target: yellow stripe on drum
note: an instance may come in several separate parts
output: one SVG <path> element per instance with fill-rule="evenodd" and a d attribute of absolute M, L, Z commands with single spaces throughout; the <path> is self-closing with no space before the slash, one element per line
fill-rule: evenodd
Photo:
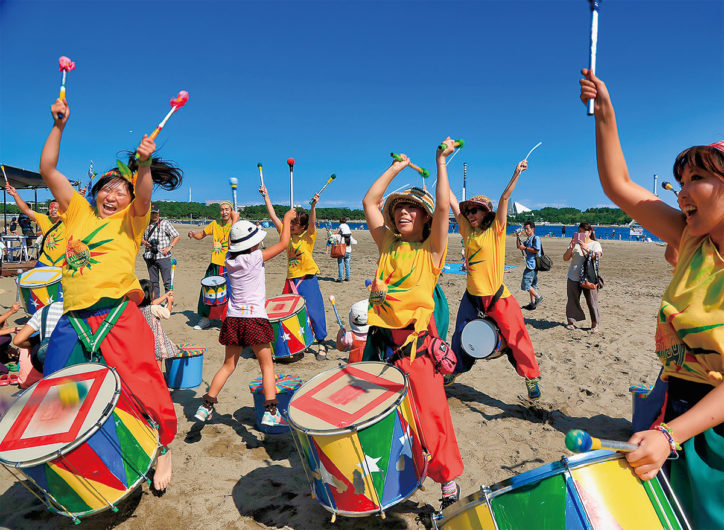
<path fill-rule="evenodd" d="M 112 503 L 124 495 L 126 491 L 110 487 L 102 483 L 79 476 L 68 471 L 51 462 L 46 464 L 65 481 L 69 487 L 76 493 L 91 510 L 95 511 L 103 509 L 108 507 L 108 502 Z"/>
<path fill-rule="evenodd" d="M 114 411 L 147 455 L 151 458 L 158 445 L 156 431 L 147 426 L 147 424 L 141 420 L 117 407 Z"/>
<path fill-rule="evenodd" d="M 482 498 L 479 504 L 472 508 L 458 515 L 453 517 L 449 520 L 446 520 L 437 527 L 445 530 L 495 530 L 496 528 L 493 518 L 488 506 Z"/>
<path fill-rule="evenodd" d="M 405 421 L 410 425 L 412 430 L 419 440 L 420 439 L 419 432 L 417 427 L 416 418 L 413 412 L 412 407 L 412 403 L 410 397 L 409 388 L 408 393 L 402 401 L 399 408 Z"/>
<path fill-rule="evenodd" d="M 373 483 L 370 476 L 366 474 L 366 468 L 361 465 L 365 456 L 357 434 L 348 433 L 343 435 L 331 436 L 312 436 L 319 448 L 337 468 L 349 482 L 353 484 L 356 493 L 364 495 L 377 504 Z M 360 485 L 363 485 L 364 490 L 360 492 Z"/>
<path fill-rule="evenodd" d="M 581 495 L 588 514 L 593 520 L 593 528 L 598 527 L 595 520 L 597 515 L 604 519 L 613 518 L 621 528 L 661 528 L 661 524 L 641 482 L 623 458 L 579 468 L 572 470 L 572 476 L 584 490 Z M 586 496 L 596 501 L 596 507 L 588 506 Z"/>

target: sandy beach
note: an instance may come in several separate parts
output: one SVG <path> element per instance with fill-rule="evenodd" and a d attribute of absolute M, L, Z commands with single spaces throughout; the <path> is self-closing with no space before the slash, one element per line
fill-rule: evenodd
<path fill-rule="evenodd" d="M 573 331 L 565 329 L 566 275 L 568 264 L 561 259 L 569 239 L 543 239 L 545 251 L 555 260 L 553 270 L 538 276 L 544 301 L 536 311 L 523 311 L 542 373 L 542 398 L 532 406 L 525 398 L 525 384 L 505 358 L 480 362 L 448 388 L 449 404 L 465 468 L 459 480 L 463 496 L 474 492 L 483 484 L 491 484 L 568 455 L 563 438 L 568 429 L 581 428 L 595 436 L 625 440 L 631 432 L 631 398 L 627 388 L 634 383 L 653 382 L 659 368 L 653 351 L 655 316 L 672 268 L 665 263 L 663 245 L 604 240 L 601 273 L 607 283 L 599 296 L 601 311 L 601 333 L 591 334 L 589 320 Z M 199 283 L 210 259 L 211 240 L 193 241 L 183 236 L 177 248 L 176 301 L 171 319 L 163 323 L 167 333 L 176 343 L 195 343 L 209 348 L 204 360 L 203 384 L 197 389 L 171 391 L 178 418 L 178 433 L 172 446 L 174 470 L 172 485 L 161 499 L 150 494 L 147 485 L 130 496 L 118 514 L 104 513 L 87 519 L 81 528 L 276 528 L 309 529 L 330 527 L 330 514 L 313 499 L 290 435 L 265 435 L 255 430 L 253 401 L 248 389 L 249 382 L 261 373 L 251 350 L 244 351 L 239 366 L 220 395 L 214 418 L 202 427 L 192 417 L 224 357 L 216 326 L 202 331 L 194 330 Z M 354 232 L 359 244 L 352 249 L 352 281 L 336 284 L 337 262 L 326 255 L 322 236 L 314 249 L 323 296 L 334 295 L 345 325 L 350 305 L 368 296 L 364 281 L 373 276 L 378 253 L 367 232 Z M 72 528 L 72 521 L 50 512 L 5 470 L 0 470 L 0 526 L 10 528 Z M 439 507 L 440 487 L 428 478 L 426 488 L 387 512 L 387 519 L 338 517 L 334 528 L 430 528 L 430 514 Z M 300 376 L 304 381 L 346 359 L 347 355 L 331 347 L 328 362 L 318 362 L 310 353 L 298 362 L 277 366 L 277 372 Z M 507 265 L 517 266 L 504 275 L 508 286 L 521 305 L 528 303 L 528 295 L 520 290 L 523 261 L 511 235 L 507 241 Z M 450 304 L 450 338 L 465 285 L 464 275 L 445 274 L 440 281 Z M 282 255 L 266 264 L 267 297 L 281 293 L 287 263 Z M 0 305 L 3 310 L 15 301 L 14 278 L 0 278 Z M 460 262 L 460 236 L 450 235 L 448 262 Z M 334 340 L 338 327 L 331 305 L 325 307 L 329 340 Z M 16 387 L 0 387 L 0 398 L 8 400 L 17 393 Z M 136 264 L 138 277 L 148 277 L 140 254 Z M 26 317 L 21 310 L 12 322 L 25 323 Z M 267 237 L 267 245 L 277 237 L 272 230 Z M 190 227 L 179 225 L 179 232 L 185 234 Z"/>

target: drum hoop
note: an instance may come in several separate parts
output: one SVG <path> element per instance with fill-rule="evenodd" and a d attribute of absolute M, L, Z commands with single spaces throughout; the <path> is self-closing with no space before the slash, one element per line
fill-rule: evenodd
<path fill-rule="evenodd" d="M 317 436 L 333 436 L 346 433 L 350 433 L 358 431 L 377 423 L 396 410 L 407 395 L 409 390 L 409 379 L 407 374 L 393 365 L 376 361 L 366 361 L 361 363 L 352 363 L 355 364 L 366 364 L 370 363 L 377 364 L 384 364 L 400 372 L 403 376 L 405 385 L 401 393 L 389 407 L 375 416 L 363 421 L 359 424 L 354 424 L 350 427 L 331 429 L 309 429 L 301 426 L 291 419 L 291 414 L 287 411 L 287 422 L 290 426 L 300 432 Z M 309 380 L 304 384 L 309 384 L 327 372 L 322 372 Z M 291 406 L 294 396 L 288 405 Z"/>
<path fill-rule="evenodd" d="M 207 287 L 218 287 L 224 285 L 226 285 L 227 281 L 226 280 L 223 276 L 210 276 L 208 277 L 202 278 L 201 283 L 202 286 Z M 206 284 L 203 282 L 212 278 L 220 278 L 224 281 L 216 284 Z"/>
<path fill-rule="evenodd" d="M 495 360 L 503 355 L 502 349 L 494 350 L 486 356 L 482 357 L 477 357 L 468 352 L 465 348 L 462 338 L 466 328 L 475 321 L 483 321 L 487 323 L 493 331 L 497 333 L 496 347 L 500 346 L 500 329 L 496 322 L 490 317 L 485 316 L 481 317 L 478 317 L 466 323 L 461 330 L 461 348 L 467 355 L 477 360 Z"/>
<path fill-rule="evenodd" d="M 0 457 L 0 464 L 8 465 L 20 469 L 39 465 L 69 453 L 84 443 L 104 425 L 111 415 L 116 406 L 122 391 L 120 380 L 115 368 L 106 366 L 99 363 L 80 363 L 86 365 L 93 365 L 105 368 L 113 374 L 116 385 L 112 398 L 97 421 L 86 431 L 80 434 L 76 440 L 66 445 L 49 455 L 38 457 L 32 460 L 20 462 L 14 462 L 5 460 Z M 39 382 L 64 370 L 79 365 L 73 365 L 68 367 L 64 367 L 50 374 L 34 384 L 23 393 L 32 391 Z"/>
<path fill-rule="evenodd" d="M 475 506 L 485 505 L 489 505 L 488 499 L 488 495 L 486 492 L 486 486 L 481 486 L 479 490 L 461 499 L 456 503 L 450 506 L 441 512 L 436 513 L 432 517 L 434 528 L 439 529 L 437 521 L 449 521 Z M 457 505 L 463 501 L 468 501 L 463 504 Z"/>
<path fill-rule="evenodd" d="M 18 282 L 20 289 L 27 288 L 31 289 L 39 287 L 48 287 L 60 283 L 62 280 L 61 276 L 52 281 L 41 283 L 42 282 L 24 283 Z"/>
<path fill-rule="evenodd" d="M 302 304 L 296 311 L 285 316 L 277 318 L 275 318 L 267 317 L 270 322 L 270 323 L 275 322 L 281 322 L 290 318 L 297 316 L 301 311 L 306 309 L 306 304 Z M 265 307 L 265 311 L 266 313 L 266 309 Z"/>

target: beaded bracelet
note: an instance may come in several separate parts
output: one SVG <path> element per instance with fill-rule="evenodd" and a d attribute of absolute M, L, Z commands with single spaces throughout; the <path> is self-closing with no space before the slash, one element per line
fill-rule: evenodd
<path fill-rule="evenodd" d="M 679 456 L 677 451 L 682 449 L 681 445 L 675 442 L 673 435 L 673 431 L 666 423 L 662 422 L 662 423 L 655 427 L 655 429 L 663 433 L 667 439 L 672 454 L 671 457 L 675 459 Z"/>
<path fill-rule="evenodd" d="M 145 160 L 138 160 L 138 167 L 150 167 L 152 164 L 152 158 L 150 155 L 149 158 Z"/>

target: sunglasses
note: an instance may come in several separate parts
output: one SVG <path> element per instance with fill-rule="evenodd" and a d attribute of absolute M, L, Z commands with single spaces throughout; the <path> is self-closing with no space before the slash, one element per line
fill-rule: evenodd
<path fill-rule="evenodd" d="M 477 214 L 479 212 L 486 213 L 489 211 L 488 210 L 481 207 L 474 207 L 469 208 L 465 211 L 465 215 Z"/>

